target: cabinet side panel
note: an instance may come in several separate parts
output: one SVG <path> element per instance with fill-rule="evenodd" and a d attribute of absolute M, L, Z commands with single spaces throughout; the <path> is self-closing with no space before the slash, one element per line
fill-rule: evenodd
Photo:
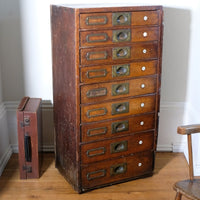
<path fill-rule="evenodd" d="M 76 44 L 75 31 L 75 10 L 73 9 L 54 6 L 51 6 L 52 41 L 53 59 L 53 87 L 54 109 L 54 118 L 56 138 L 56 166 L 65 177 L 73 186 L 75 190 L 78 190 L 78 161 L 76 152 L 78 128 L 76 128 L 77 121 L 77 102 L 78 102 L 76 94 L 76 68 L 75 64 L 76 60 L 75 48 Z"/>

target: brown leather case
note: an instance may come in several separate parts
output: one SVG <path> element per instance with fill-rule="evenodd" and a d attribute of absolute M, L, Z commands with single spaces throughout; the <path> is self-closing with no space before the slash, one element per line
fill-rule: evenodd
<path fill-rule="evenodd" d="M 19 159 L 20 179 L 40 178 L 41 154 L 41 120 L 41 99 L 39 98 L 34 98 L 24 97 L 21 101 L 18 107 L 17 112 L 18 134 L 19 157 Z"/>

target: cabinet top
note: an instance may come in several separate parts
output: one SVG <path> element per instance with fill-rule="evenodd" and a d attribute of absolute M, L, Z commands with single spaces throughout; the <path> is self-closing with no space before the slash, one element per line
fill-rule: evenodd
<path fill-rule="evenodd" d="M 89 10 L 87 11 L 92 11 L 92 9 L 95 9 L 95 12 L 102 12 L 117 11 L 129 11 L 146 10 L 158 10 L 162 9 L 162 7 L 161 5 L 157 5 L 139 4 L 59 4 L 57 5 L 52 5 L 50 6 L 69 8 L 73 9 L 77 9 L 81 12 L 82 10 L 83 12 Z"/>

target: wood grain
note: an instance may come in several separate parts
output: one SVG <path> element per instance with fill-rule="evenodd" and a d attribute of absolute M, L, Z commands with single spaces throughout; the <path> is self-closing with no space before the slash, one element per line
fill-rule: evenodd
<path fill-rule="evenodd" d="M 43 200 L 56 200 L 54 199 L 64 200 L 68 199 L 75 200 L 86 200 L 90 199 L 97 200 L 123 200 L 134 200 L 132 199 L 145 200 L 149 199 L 158 200 L 165 200 L 174 199 L 176 193 L 172 188 L 173 184 L 178 180 L 187 179 L 188 175 L 188 166 L 183 153 L 156 153 L 154 176 L 143 179 L 140 179 L 103 188 L 79 195 L 73 189 L 67 181 L 63 178 L 55 167 L 54 154 L 46 153 L 44 156 L 44 160 L 42 168 L 43 174 L 40 179 L 19 180 L 18 156 L 17 154 L 13 154 L 9 162 L 0 179 L 0 199 L 5 200 L 36 200 L 34 199 Z M 184 196 L 181 200 L 187 200 Z"/>

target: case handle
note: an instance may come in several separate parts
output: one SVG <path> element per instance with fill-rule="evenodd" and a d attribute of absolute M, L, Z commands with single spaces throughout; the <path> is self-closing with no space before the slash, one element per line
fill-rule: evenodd
<path fill-rule="evenodd" d="M 31 153 L 32 155 L 31 147 L 31 137 L 27 135 L 25 135 L 24 140 L 24 144 L 25 154 L 25 158 L 26 162 L 31 162 L 32 158 L 32 157 Z"/>

